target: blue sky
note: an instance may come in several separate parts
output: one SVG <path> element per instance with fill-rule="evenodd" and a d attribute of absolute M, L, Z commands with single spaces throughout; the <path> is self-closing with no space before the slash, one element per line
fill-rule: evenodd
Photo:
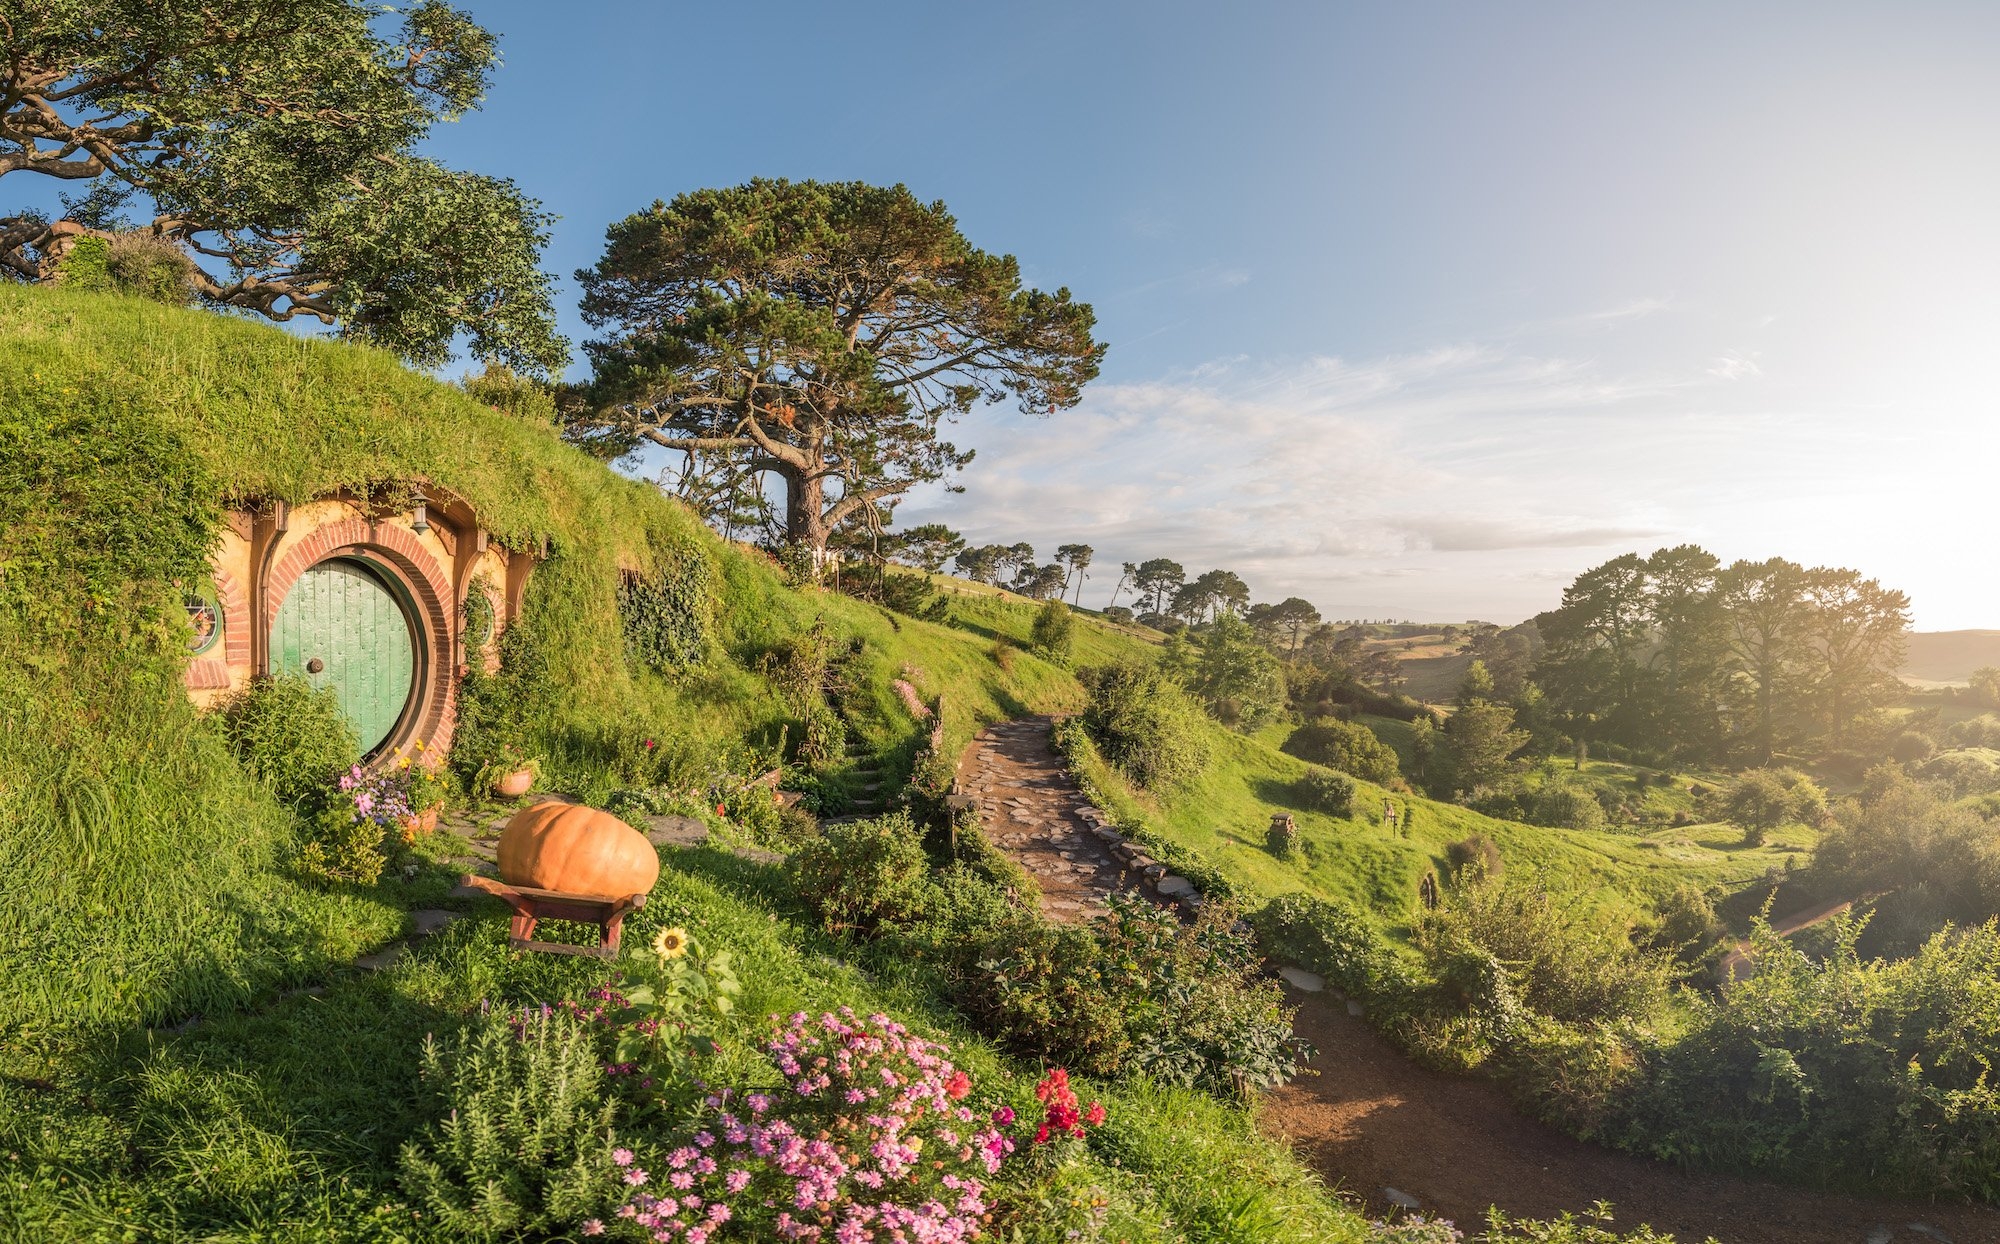
<path fill-rule="evenodd" d="M 1100 564 L 1085 601 L 1109 590 L 1118 561 L 1160 555 L 1241 572 L 1261 599 L 1304 594 L 1330 616 L 1518 619 L 1553 605 L 1574 573 L 1620 552 L 1693 539 L 1722 554 L 1853 566 L 1911 593 L 1922 629 L 2000 625 L 1993 494 L 2000 395 L 2000 5 L 1243 4 L 776 5 L 468 0 L 507 56 L 483 111 L 439 132 L 432 147 L 448 163 L 512 177 L 561 216 L 549 254 L 572 336 L 582 339 L 569 272 L 594 260 L 607 222 L 675 192 L 763 175 L 900 182 L 949 204 L 976 245 L 1017 254 L 1035 284 L 1066 285 L 1097 308 L 1109 358 L 1082 408 L 1043 422 L 993 407 L 955 431 L 980 451 L 962 494 L 913 496 L 901 521 L 945 520 L 978 541 L 1091 542 Z"/>

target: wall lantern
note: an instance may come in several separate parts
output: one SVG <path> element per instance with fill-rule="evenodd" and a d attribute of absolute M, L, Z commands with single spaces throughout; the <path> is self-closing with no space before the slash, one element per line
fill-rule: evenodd
<path fill-rule="evenodd" d="M 428 532 L 430 528 L 427 518 L 427 505 L 421 501 L 413 508 L 411 528 L 414 533 L 421 535 Z"/>

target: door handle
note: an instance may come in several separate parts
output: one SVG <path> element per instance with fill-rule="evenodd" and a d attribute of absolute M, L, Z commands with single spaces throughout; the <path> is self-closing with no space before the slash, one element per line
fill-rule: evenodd
<path fill-rule="evenodd" d="M 325 663 L 320 659 L 316 657 L 311 659 L 307 662 L 305 667 L 307 672 L 313 674 L 317 674 L 321 672 L 325 669 Z"/>

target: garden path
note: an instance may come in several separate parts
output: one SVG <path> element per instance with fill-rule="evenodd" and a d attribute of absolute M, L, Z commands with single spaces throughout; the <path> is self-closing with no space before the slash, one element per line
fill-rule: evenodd
<path fill-rule="evenodd" d="M 1490 1205 L 1516 1216 L 1552 1217 L 1608 1200 L 1624 1229 L 1647 1223 L 1687 1244 L 1713 1238 L 1723 1244 L 2000 1244 L 2000 1212 L 1976 1206 L 1884 1202 L 1687 1170 L 1576 1140 L 1519 1113 L 1499 1085 L 1421 1069 L 1366 1024 L 1359 1007 L 1326 990 L 1316 976 L 1285 967 L 1288 1000 L 1299 1006 L 1295 1029 L 1318 1049 L 1310 1073 L 1266 1097 L 1260 1114 L 1264 1131 L 1287 1139 L 1326 1179 L 1379 1212 L 1416 1208 L 1475 1229 Z M 958 790 L 976 799 L 987 836 L 1038 879 L 1046 913 L 1056 920 L 1081 921 L 1101 911 L 1111 892 L 1150 885 L 1156 897 L 1193 904 L 1181 881 L 1123 841 L 1085 800 L 1049 740 L 1050 720 L 1035 718 L 994 725 L 981 733 L 960 764 Z"/>
<path fill-rule="evenodd" d="M 1686 1244 L 1712 1237 L 1724 1244 L 2000 1244 L 2000 1211 L 1973 1206 L 1879 1201 L 1684 1169 L 1579 1141 L 1519 1114 L 1498 1084 L 1429 1072 L 1412 1062 L 1365 1022 L 1354 1005 L 1328 992 L 1290 989 L 1287 997 L 1299 1006 L 1295 1029 L 1317 1048 L 1313 1072 L 1266 1096 L 1260 1121 L 1268 1133 L 1286 1138 L 1328 1180 L 1383 1212 L 1394 1204 L 1452 1218 L 1464 1229 L 1481 1222 L 1489 1204 L 1516 1216 L 1550 1217 L 1565 1211 L 1580 1212 L 1599 1199 L 1613 1203 L 1617 1224 L 1625 1230 L 1646 1223 Z M 1318 986 L 1317 979 L 1288 969 L 1286 980 Z"/>
<path fill-rule="evenodd" d="M 1144 855 L 1110 828 L 1108 817 L 1085 799 L 1050 740 L 1051 719 L 1039 717 L 1000 723 L 986 729 L 976 739 L 959 766 L 958 791 L 975 799 L 988 840 L 1017 861 L 1040 885 L 1044 914 L 1057 921 L 1082 922 L 1106 912 L 1109 896 L 1119 891 L 1152 889 L 1161 901 L 1193 900 L 1193 887 Z"/>

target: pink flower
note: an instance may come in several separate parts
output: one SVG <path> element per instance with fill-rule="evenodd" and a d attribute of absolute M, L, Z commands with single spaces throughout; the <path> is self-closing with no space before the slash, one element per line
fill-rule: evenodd
<path fill-rule="evenodd" d="M 631 1186 L 639 1186 L 645 1184 L 648 1178 L 647 1172 L 641 1169 L 634 1169 L 626 1172 L 624 1176 L 624 1182 Z"/>
<path fill-rule="evenodd" d="M 582 1225 L 582 1234 L 589 1236 L 604 1235 L 605 1227 L 601 1220 L 593 1218 L 585 1221 Z"/>
<path fill-rule="evenodd" d="M 620 1147 L 612 1151 L 612 1159 L 618 1166 L 623 1167 L 631 1166 L 635 1156 L 632 1150 Z"/>
<path fill-rule="evenodd" d="M 997 1126 L 1004 1127 L 1010 1126 L 1016 1120 L 1016 1113 L 1011 1107 L 1003 1106 L 995 1110 L 992 1115 L 992 1120 Z"/>

